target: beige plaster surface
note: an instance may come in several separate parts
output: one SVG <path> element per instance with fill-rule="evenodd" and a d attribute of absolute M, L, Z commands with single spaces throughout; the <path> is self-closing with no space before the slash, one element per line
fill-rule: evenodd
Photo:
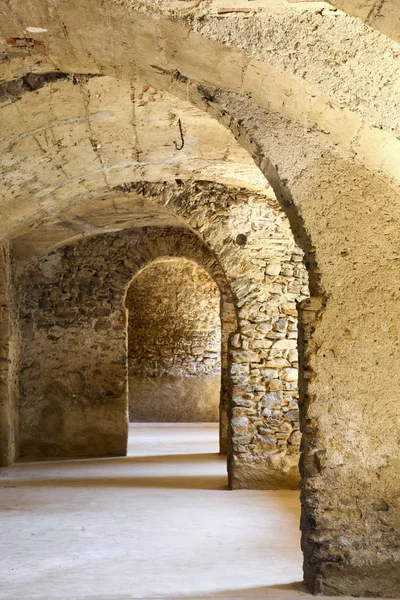
<path fill-rule="evenodd" d="M 329 0 L 331 4 L 340 9 L 363 20 L 370 26 L 380 31 L 398 42 L 400 38 L 400 5 L 398 0 Z"/>
<path fill-rule="evenodd" d="M 20 240 L 19 257 L 41 237 L 22 241 L 20 235 L 52 217 L 58 222 L 53 240 L 50 230 L 45 232 L 48 248 L 58 244 L 77 222 L 73 206 L 131 186 L 131 182 L 185 179 L 207 167 L 208 178 L 226 162 L 223 151 L 216 163 L 210 161 L 214 141 L 197 142 L 201 122 L 191 118 L 191 107 L 204 111 L 230 130 L 267 178 L 291 222 L 297 243 L 303 248 L 310 275 L 310 290 L 318 309 L 313 311 L 306 351 L 300 351 L 300 369 L 303 373 L 301 417 L 303 432 L 303 543 L 308 571 L 306 579 L 314 592 L 400 596 L 398 399 L 399 393 L 398 246 L 396 233 L 400 219 L 400 154 L 398 44 L 338 10 L 302 11 L 314 3 L 289 3 L 250 17 L 245 14 L 202 15 L 201 2 L 194 15 L 161 15 L 137 6 L 135 0 L 75 2 L 60 0 L 9 1 L 0 23 L 3 39 L 24 38 L 33 26 L 48 30 L 35 40 L 46 54 L 29 47 L 5 47 L 5 71 L 15 78 L 29 73 L 33 62 L 46 56 L 45 71 L 99 75 L 79 84 L 66 80 L 49 84 L 3 107 L 4 186 L 1 207 L 5 235 Z M 146 215 L 120 215 L 123 222 L 164 221 L 167 217 L 146 207 Z M 180 118 L 186 140 L 183 150 L 175 150 Z M 160 110 L 164 92 L 180 98 L 180 103 L 166 101 L 171 110 Z M 72 232 L 74 236 L 93 230 L 91 219 Z M 151 87 L 146 91 L 137 89 L 137 76 Z M 60 224 L 64 210 L 68 210 L 72 223 Z M 125 83 L 113 85 L 110 79 L 116 78 Z M 155 135 L 160 123 L 162 136 Z"/>
<path fill-rule="evenodd" d="M 95 600 L 126 600 L 133 598 L 216 597 L 220 598 L 261 597 L 273 600 L 312 598 L 299 583 L 302 577 L 299 541 L 299 499 L 296 491 L 227 491 L 224 458 L 218 455 L 218 424 L 135 424 L 130 427 L 129 455 L 123 458 L 33 463 L 20 463 L 0 472 L 0 540 L 2 551 L 0 557 L 0 600 Z"/>

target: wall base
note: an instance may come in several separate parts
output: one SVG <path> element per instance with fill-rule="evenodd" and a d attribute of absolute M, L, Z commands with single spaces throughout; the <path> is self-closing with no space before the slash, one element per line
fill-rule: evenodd
<path fill-rule="evenodd" d="M 58 404 L 55 400 L 41 411 L 40 415 L 33 413 L 30 418 L 38 418 L 34 426 L 30 423 L 21 422 L 20 457 L 27 459 L 58 458 L 75 458 L 113 456 L 125 456 L 127 452 L 128 435 L 126 396 L 113 402 L 109 405 L 74 407 L 74 412 L 68 403 L 60 398 Z M 32 431 L 36 432 L 34 436 L 27 433 Z"/>
<path fill-rule="evenodd" d="M 168 376 L 149 378 L 143 378 L 129 377 L 129 418 L 131 422 L 219 422 L 219 409 L 221 378 L 218 374 L 205 376 L 183 377 Z"/>
<path fill-rule="evenodd" d="M 345 596 L 387 598 L 400 598 L 400 562 L 393 562 L 375 566 L 368 564 L 364 566 L 341 565 L 337 563 L 328 563 L 316 565 L 305 565 L 304 569 L 305 577 L 305 582 L 313 594 L 329 596 Z"/>
<path fill-rule="evenodd" d="M 273 490 L 284 489 L 299 489 L 300 476 L 297 465 L 293 466 L 283 462 L 276 465 L 272 463 L 268 456 L 255 459 L 254 457 L 242 459 L 235 457 L 230 459 L 228 468 L 229 472 L 229 482 L 231 489 Z"/>
<path fill-rule="evenodd" d="M 21 446 L 20 458 L 34 460 L 57 458 L 90 458 L 101 457 L 126 456 L 127 452 L 127 440 L 126 436 L 114 435 L 108 435 L 104 433 L 100 435 L 95 432 L 88 432 L 87 442 L 81 441 L 74 443 L 62 443 L 48 442 L 44 441 L 40 444 L 36 441 L 25 440 Z"/>

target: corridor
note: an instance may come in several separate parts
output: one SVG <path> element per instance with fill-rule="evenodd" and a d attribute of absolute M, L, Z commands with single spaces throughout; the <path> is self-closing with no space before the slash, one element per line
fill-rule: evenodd
<path fill-rule="evenodd" d="M 1 543 L 0 570 L 2 577 L 0 596 L 1 600 L 93 600 L 126 600 L 130 598 L 189 597 L 252 597 L 283 598 L 307 596 L 298 583 L 302 578 L 298 528 L 299 514 L 298 492 L 228 491 L 224 458 L 218 455 L 218 424 L 136 424 L 131 426 L 129 456 L 116 459 L 67 460 L 56 462 L 20 463 L 1 471 Z"/>

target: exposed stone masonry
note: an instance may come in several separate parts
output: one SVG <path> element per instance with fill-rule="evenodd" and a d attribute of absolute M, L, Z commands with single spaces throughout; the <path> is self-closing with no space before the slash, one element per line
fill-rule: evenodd
<path fill-rule="evenodd" d="M 125 294 L 134 276 L 154 260 L 171 257 L 184 257 L 200 264 L 211 273 L 218 284 L 222 299 L 221 322 L 227 336 L 236 323 L 227 282 L 215 258 L 194 234 L 182 230 L 144 229 L 95 237 L 60 249 L 39 261 L 28 278 L 21 280 L 22 365 L 20 374 L 21 452 L 23 456 L 57 456 L 112 455 L 125 453 L 127 440 L 127 365 L 126 346 L 127 328 L 126 309 L 124 304 Z M 226 380 L 227 344 L 223 338 L 221 348 L 222 378 Z M 227 390 L 225 392 L 222 410 L 226 412 Z M 226 416 L 222 420 L 226 426 Z"/>
<path fill-rule="evenodd" d="M 154 262 L 137 275 L 128 290 L 126 301 L 128 312 L 129 413 L 131 421 L 164 422 L 219 421 L 219 412 L 221 380 L 221 338 L 220 295 L 216 283 L 200 266 L 183 259 Z"/>
<path fill-rule="evenodd" d="M 18 382 L 20 351 L 20 334 L 17 305 L 13 281 L 13 264 L 9 244 L 4 244 L 0 249 L 0 334 L 1 339 L 0 346 L 0 421 L 7 426 L 8 435 L 0 437 L 0 465 L 11 465 L 18 456 L 19 448 L 17 432 L 18 428 Z"/>
<path fill-rule="evenodd" d="M 302 252 L 295 244 L 289 226 L 276 201 L 264 195 L 204 182 L 185 184 L 178 182 L 175 186 L 163 184 L 134 184 L 123 188 L 126 194 L 140 195 L 169 206 L 172 212 L 186 219 L 191 227 L 201 236 L 218 260 L 231 290 L 235 314 L 228 317 L 222 313 L 222 367 L 221 448 L 227 451 L 227 411 L 231 400 L 230 416 L 231 447 L 229 465 L 232 487 L 296 487 L 298 483 L 299 420 L 297 382 L 297 321 L 296 302 L 308 296 L 307 275 L 302 262 Z M 74 289 L 71 297 L 78 300 L 71 309 L 77 319 L 72 327 L 77 327 L 89 309 L 110 312 L 109 308 L 99 308 L 96 301 L 121 303 L 125 287 L 139 268 L 143 254 L 135 233 L 115 234 L 115 241 L 107 245 L 108 236 L 100 236 L 66 248 L 66 256 L 55 259 L 61 250 L 52 255 L 51 261 L 58 260 L 62 268 L 72 269 L 70 255 L 81 265 L 86 263 L 93 279 L 83 283 L 78 273 L 72 272 L 67 277 Z M 120 303 L 115 309 L 113 329 L 108 323 L 110 316 L 94 326 L 100 344 L 102 327 L 107 327 L 107 346 L 102 346 L 108 365 L 125 365 L 122 346 L 118 351 L 118 359 L 111 360 L 109 355 L 112 336 L 116 335 L 116 343 L 121 345 L 125 335 L 125 324 L 122 329 L 117 323 L 126 323 Z M 115 367 L 120 382 L 111 395 L 118 394 L 121 408 L 125 400 L 120 395 L 126 375 L 121 367 Z M 92 291 L 89 301 L 77 290 L 83 285 Z M 162 242 L 159 256 L 150 251 L 150 260 L 167 255 Z M 110 285 L 99 294 L 93 294 L 99 284 L 97 277 L 103 285 Z M 51 307 L 52 301 L 46 297 L 41 300 L 42 306 Z M 25 292 L 25 297 L 34 302 L 34 294 Z M 227 344 L 231 337 L 231 349 L 228 361 Z M 90 344 L 90 331 L 85 338 L 85 345 Z M 137 266 L 128 268 L 132 259 Z M 127 263 L 127 239 L 130 250 Z M 46 258 L 37 263 L 40 269 Z M 36 280 L 32 271 L 28 279 Z M 42 320 L 38 313 L 33 321 Z M 63 304 L 61 314 L 67 310 Z M 45 318 L 50 317 L 48 307 Z M 175 234 L 170 230 L 171 241 Z M 86 316 L 84 328 L 88 327 Z"/>
<path fill-rule="evenodd" d="M 233 428 L 240 430 L 248 427 L 248 419 L 258 424 L 258 442 L 267 446 L 299 445 L 300 437 L 299 431 L 298 390 L 297 312 L 293 300 L 302 293 L 307 294 L 301 251 L 294 249 L 289 261 L 270 263 L 266 269 L 266 277 L 272 284 L 277 305 L 266 309 L 260 304 L 258 315 L 248 315 L 248 321 L 243 326 L 241 332 L 232 339 L 232 370 L 234 386 L 234 401 L 237 406 L 233 410 L 233 415 L 240 417 L 233 420 Z M 253 408 L 254 400 L 258 400 L 258 405 L 260 418 L 256 421 Z M 253 356 L 250 352 L 259 353 L 263 359 L 261 363 Z M 243 358 L 256 359 L 249 365 L 243 365 Z M 246 443 L 248 436 L 239 436 L 238 441 Z M 247 314 L 242 310 L 241 317 Z M 267 417 L 267 422 L 261 417 Z"/>
<path fill-rule="evenodd" d="M 147 198 L 162 198 L 179 216 L 183 216 L 206 241 L 219 259 L 234 293 L 240 328 L 231 341 L 232 418 L 231 422 L 232 448 L 230 466 L 232 484 L 236 487 L 296 487 L 298 483 L 298 453 L 300 440 L 297 381 L 298 358 L 297 351 L 297 315 L 296 302 L 308 297 L 307 273 L 303 263 L 303 254 L 294 241 L 287 218 L 283 214 L 276 200 L 263 195 L 207 182 L 199 182 L 192 184 L 165 185 L 161 184 L 134 184 L 124 187 L 125 191 L 139 193 Z"/>
<path fill-rule="evenodd" d="M 1 119 L 1 229 L 3 240 L 11 240 L 18 271 L 51 294 L 50 280 L 39 282 L 35 268 L 26 272 L 26 265 L 62 246 L 86 236 L 148 225 L 189 227 L 217 258 L 233 292 L 236 312 L 223 322 L 222 345 L 226 344 L 226 324 L 230 321 L 232 335 L 240 334 L 234 363 L 248 367 L 247 382 L 251 390 L 240 392 L 249 406 L 240 406 L 239 390 L 234 390 L 236 407 L 252 411 L 233 418 L 247 418 L 241 433 L 231 431 L 230 481 L 233 487 L 272 485 L 273 474 L 291 472 L 297 457 L 288 445 L 268 447 L 259 443 L 260 422 L 272 429 L 260 400 L 244 394 L 270 394 L 262 378 L 259 391 L 250 380 L 251 369 L 266 368 L 270 349 L 244 348 L 245 329 L 269 303 L 272 283 L 265 274 L 266 265 L 254 265 L 252 225 L 258 221 L 248 193 L 186 183 L 200 178 L 262 191 L 264 175 L 278 198 L 305 253 L 312 298 L 301 319 L 305 340 L 300 339 L 301 385 L 303 548 L 305 553 L 307 582 L 314 593 L 400 597 L 399 441 L 400 347 L 398 244 L 400 213 L 399 45 L 370 27 L 377 27 L 399 40 L 398 0 L 332 0 L 331 7 L 312 2 L 231 3 L 225 8 L 219 0 L 197 3 L 97 0 L 86 2 L 12 1 L 2 7 L 0 79 L 9 83 L 35 73 L 102 73 L 80 86 L 61 79 L 33 91 L 10 97 L 8 83 Z M 108 342 L 122 325 L 123 312 L 82 321 L 80 335 L 61 313 L 61 301 L 55 300 L 46 308 L 22 306 L 24 336 L 21 409 L 22 436 L 31 435 L 31 451 L 51 452 L 53 446 L 35 448 L 35 436 L 51 442 L 69 439 L 78 456 L 85 451 L 84 442 L 100 453 L 116 431 L 120 438 L 111 451 L 121 451 L 124 436 L 113 421 L 126 411 L 126 371 L 120 371 L 122 337 L 116 341 L 116 356 L 110 356 Z M 116 372 L 123 383 L 119 397 L 108 397 L 105 383 L 96 387 L 99 370 L 111 382 Z M 69 259 L 64 258 L 51 287 L 67 291 Z M 226 383 L 233 356 L 221 353 L 222 379 Z M 12 440 L 12 420 L 0 418 L 3 439 Z M 5 42 L 26 36 L 33 47 L 12 47 Z M 277 256 L 268 248 L 259 258 L 269 263 Z M 2 347 L 8 343 L 11 326 L 2 328 Z M 184 147 L 179 151 L 173 141 L 180 142 L 178 123 L 182 125 Z M 95 300 L 102 310 L 107 291 Z M 360 16 L 367 24 L 344 13 L 334 7 Z M 94 353 L 98 364 L 91 370 L 89 358 Z M 242 216 L 234 219 L 234 211 L 244 206 Z M 290 241 L 284 262 L 291 262 Z M 5 320 L 11 316 L 7 306 L 2 313 Z M 64 324 L 60 336 L 54 321 Z"/>
<path fill-rule="evenodd" d="M 126 303 L 129 313 L 128 338 L 128 362 L 130 371 L 136 375 L 145 377 L 206 375 L 220 372 L 220 298 L 217 285 L 205 271 L 193 263 L 183 260 L 159 262 L 149 266 L 135 278 L 128 291 Z"/>

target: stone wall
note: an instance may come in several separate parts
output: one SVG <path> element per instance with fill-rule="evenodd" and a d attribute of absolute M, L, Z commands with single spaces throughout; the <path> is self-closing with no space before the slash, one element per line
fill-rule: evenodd
<path fill-rule="evenodd" d="M 219 276 L 206 267 L 218 283 L 222 297 L 230 298 L 222 309 L 221 396 L 221 451 L 227 451 L 230 437 L 229 462 L 230 483 L 232 487 L 262 488 L 297 487 L 299 479 L 298 465 L 300 440 L 297 381 L 297 317 L 296 302 L 308 296 L 307 275 L 301 250 L 295 244 L 287 218 L 283 214 L 276 200 L 257 193 L 207 182 L 186 183 L 178 182 L 174 184 L 132 184 L 121 188 L 127 199 L 140 197 L 145 201 L 158 202 L 168 206 L 172 213 L 186 220 L 199 237 L 193 237 L 218 259 Z M 96 237 L 69 247 L 68 252 L 80 254 L 79 264 L 88 264 L 88 285 L 91 292 L 90 302 L 96 304 L 98 277 L 102 286 L 110 285 L 111 293 L 104 288 L 98 298 L 102 301 L 110 296 L 120 302 L 120 295 L 132 276 L 144 266 L 157 258 L 176 255 L 177 250 L 188 259 L 193 258 L 193 248 L 182 248 L 182 234 L 175 243 L 176 230 L 170 229 L 167 237 L 160 228 L 157 234 L 122 233 Z M 115 357 L 110 363 L 122 364 L 126 347 L 120 346 L 126 330 L 120 331 L 114 351 Z M 114 320 L 123 329 L 126 321 L 119 304 Z M 61 255 L 61 269 L 70 269 L 70 259 Z M 107 353 L 115 331 L 107 329 Z M 77 287 L 76 276 L 72 273 L 69 285 Z M 204 266 L 210 258 L 193 259 Z M 33 269 L 25 281 L 37 279 Z M 96 332 L 109 325 L 96 323 Z M 86 303 L 85 296 L 73 296 Z M 29 401 L 22 400 L 28 411 Z M 96 371 L 102 370 L 100 359 Z M 120 371 L 121 383 L 125 375 Z M 59 249 L 54 256 L 63 252 Z"/>
<path fill-rule="evenodd" d="M 154 260 L 171 257 L 185 257 L 202 265 L 218 283 L 222 300 L 221 321 L 223 329 L 221 357 L 222 368 L 226 371 L 227 357 L 227 338 L 236 322 L 228 284 L 215 258 L 194 234 L 183 230 L 158 229 L 152 230 L 143 229 L 95 237 L 60 249 L 40 260 L 20 282 L 21 305 L 22 351 L 20 378 L 20 426 L 21 456 L 57 456 L 116 455 L 126 452 L 128 418 L 127 385 L 127 355 L 126 351 L 127 323 L 124 301 L 126 292 L 133 277 Z"/>
<path fill-rule="evenodd" d="M 114 350 L 125 345 L 125 311 L 122 304 L 123 290 L 119 289 L 117 272 L 97 272 L 99 257 L 94 260 L 78 245 L 63 248 L 40 261 L 27 280 L 21 282 L 21 334 L 22 338 L 20 384 L 20 451 L 22 457 L 59 457 L 117 455 L 125 455 L 127 440 L 127 425 L 126 387 L 127 371 L 125 357 Z"/>
<path fill-rule="evenodd" d="M 303 540 L 308 584 L 315 593 L 400 597 L 399 502 L 399 448 L 398 438 L 400 374 L 394 366 L 399 363 L 398 274 L 396 235 L 400 220 L 399 183 L 399 99 L 398 48 L 395 43 L 339 11 L 327 11 L 312 3 L 265 3 L 250 14 L 220 14 L 201 3 L 189 13 L 166 6 L 166 11 L 150 2 L 145 12 L 140 1 L 58 3 L 59 18 L 56 22 L 46 0 L 31 3 L 15 2 L 4 8 L 5 18 L 0 21 L 4 40 L 18 36 L 36 20 L 47 31 L 42 64 L 39 54 L 27 49 L 1 62 L 5 82 L 34 70 L 76 73 L 106 73 L 130 81 L 138 75 L 157 88 L 166 89 L 206 111 L 232 131 L 273 186 L 306 252 L 312 295 L 323 300 L 310 330 L 307 378 L 302 416 L 303 431 L 309 436 L 303 446 Z M 15 233 L 18 226 L 42 228 L 47 217 L 50 222 L 70 206 L 110 191 L 110 186 L 147 178 L 147 162 L 141 163 L 141 147 L 136 145 L 137 135 L 115 127 L 121 97 L 112 97 L 116 110 L 105 110 L 101 94 L 91 94 L 98 112 L 93 119 L 85 95 L 79 104 L 62 90 L 52 89 L 47 96 L 34 91 L 28 101 L 6 107 L 2 132 L 9 139 L 4 143 L 3 231 Z M 173 153 L 178 131 L 158 116 L 150 125 L 156 150 L 171 149 L 164 166 L 154 160 L 158 182 L 180 178 Z M 356 4 L 378 9 L 367 15 L 385 23 L 386 6 L 395 7 L 396 1 L 359 0 Z M 114 132 L 109 143 L 97 143 L 102 132 Z M 168 129 L 169 141 L 160 145 L 160 130 Z M 91 231 L 85 218 L 76 234 Z M 130 122 L 136 123 L 131 103 L 126 110 Z M 91 36 L 80 24 L 91 21 Z M 194 140 L 186 136 L 184 154 Z M 295 51 L 287 52 L 288 33 Z M 79 86 L 70 85 L 76 98 Z M 343 7 L 354 2 L 334 2 Z M 388 19 L 393 28 L 399 21 Z M 53 110 L 40 110 L 50 104 Z"/>
<path fill-rule="evenodd" d="M 300 436 L 298 407 L 297 302 L 309 296 L 308 280 L 301 249 L 295 244 L 288 220 L 275 199 L 262 194 L 209 182 L 178 183 L 174 184 L 133 184 L 121 187 L 129 195 L 139 194 L 146 200 L 160 199 L 189 224 L 216 254 L 231 286 L 238 316 L 238 329 L 231 339 L 229 380 L 232 390 L 230 429 L 231 445 L 229 461 L 230 483 L 235 488 L 262 488 L 297 487 L 299 479 L 298 464 Z"/>
<path fill-rule="evenodd" d="M 151 264 L 136 277 L 129 288 L 126 300 L 129 315 L 128 324 L 129 411 L 131 421 L 158 422 L 219 421 L 221 362 L 220 296 L 217 285 L 205 271 L 194 263 L 184 260 L 170 260 Z"/>
<path fill-rule="evenodd" d="M 298 330 L 295 298 L 307 293 L 305 272 L 302 262 L 302 252 L 294 247 L 291 254 L 266 265 L 265 283 L 270 286 L 272 293 L 267 303 L 253 301 L 248 308 L 240 311 L 241 333 L 233 337 L 232 344 L 233 418 L 231 424 L 237 453 L 235 460 L 245 462 L 246 467 L 243 471 L 243 485 L 252 487 L 252 470 L 256 470 L 255 479 L 260 478 L 259 469 L 265 468 L 265 478 L 272 487 L 279 484 L 286 467 L 286 481 L 289 486 L 296 486 L 297 477 L 297 455 L 301 437 L 299 429 L 298 382 L 298 353 L 297 346 Z M 274 475 L 274 459 L 279 467 Z M 281 449 L 285 449 L 286 457 L 282 460 Z M 254 458 L 249 460 L 249 451 Z"/>

